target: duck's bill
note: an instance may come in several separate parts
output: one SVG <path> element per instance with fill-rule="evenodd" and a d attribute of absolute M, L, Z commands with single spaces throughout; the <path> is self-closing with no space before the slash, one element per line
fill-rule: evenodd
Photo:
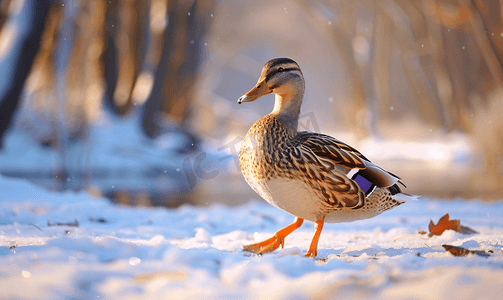
<path fill-rule="evenodd" d="M 271 93 L 271 91 L 266 83 L 264 78 L 264 80 L 259 81 L 251 90 L 239 98 L 237 102 L 240 104 L 246 102 L 251 102 L 259 98 L 260 97 L 265 95 Z"/>

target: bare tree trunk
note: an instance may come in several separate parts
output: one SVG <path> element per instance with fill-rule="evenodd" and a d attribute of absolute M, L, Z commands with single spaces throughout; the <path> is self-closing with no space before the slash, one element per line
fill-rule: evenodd
<path fill-rule="evenodd" d="M 19 11 L 14 10 L 9 17 L 2 29 L 0 36 L 7 45 L 2 49 L 0 49 L 0 72 L 2 72 L 0 84 L 0 148 L 1 146 L 3 137 L 10 124 L 15 111 L 18 105 L 22 89 L 40 45 L 40 41 L 43 31 L 46 18 L 50 5 L 50 1 L 46 0 L 38 1 L 25 1 L 22 7 L 19 7 Z"/>
<path fill-rule="evenodd" d="M 351 38 L 354 32 L 355 22 L 355 13 L 353 8 L 347 7 L 346 11 L 343 14 L 344 18 L 340 27 L 334 27 L 332 33 L 337 43 L 335 44 L 338 48 L 337 51 L 342 57 L 343 68 L 348 74 L 350 102 L 350 111 L 347 115 L 348 120 L 351 127 L 357 138 L 361 140 L 369 135 L 369 131 L 366 125 L 367 121 L 366 121 L 368 106 L 367 106 L 365 90 L 363 82 L 362 75 L 354 57 Z"/>
<path fill-rule="evenodd" d="M 115 0 L 107 2 L 106 41 L 107 46 L 104 56 L 105 77 L 107 88 L 107 101 L 111 108 L 118 114 L 123 115 L 127 114 L 133 106 L 132 95 L 133 88 L 142 67 L 145 35 L 148 31 L 146 27 L 147 14 L 149 1 L 139 0 L 120 1 Z"/>
<path fill-rule="evenodd" d="M 375 94 L 378 105 L 379 119 L 385 122 L 390 122 L 389 118 L 391 91 L 390 75 L 391 53 L 391 45 L 390 32 L 392 29 L 392 23 L 388 16 L 380 10 L 377 10 L 377 14 L 375 18 L 374 51 L 372 60 L 374 65 L 373 69 Z"/>
<path fill-rule="evenodd" d="M 207 28 L 209 13 L 209 9 L 212 5 L 212 0 L 205 1 L 169 1 L 167 7 L 167 13 L 169 17 L 169 23 L 164 33 L 164 40 L 159 65 L 156 71 L 152 91 L 144 107 L 143 127 L 147 135 L 151 137 L 158 135 L 166 118 L 170 119 L 176 123 L 182 125 L 182 130 L 186 130 L 184 123 L 188 116 L 198 69 L 202 54 L 202 44 Z M 190 134 L 187 130 L 185 133 Z"/>
<path fill-rule="evenodd" d="M 177 0 L 173 1 L 169 1 L 165 7 L 167 16 L 169 23 L 164 31 L 162 50 L 159 61 L 159 64 L 155 72 L 153 87 L 151 92 L 144 106 L 143 127 L 146 134 L 150 137 L 155 137 L 158 133 L 158 120 L 160 118 L 160 113 L 163 109 L 163 101 L 169 101 L 169 99 L 163 99 L 163 82 L 167 72 L 168 72 L 168 61 L 170 54 L 173 41 L 171 37 L 173 36 L 175 20 L 174 20 L 177 14 L 176 7 L 177 9 Z"/>

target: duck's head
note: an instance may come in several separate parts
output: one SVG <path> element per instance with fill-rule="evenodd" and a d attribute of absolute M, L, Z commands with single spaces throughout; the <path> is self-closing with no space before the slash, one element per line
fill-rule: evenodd
<path fill-rule="evenodd" d="M 244 102 L 251 102 L 266 94 L 273 93 L 277 95 L 276 99 L 275 110 L 280 108 L 285 109 L 293 104 L 290 102 L 298 102 L 299 111 L 304 92 L 304 79 L 298 64 L 294 60 L 287 58 L 277 58 L 267 62 L 263 68 L 257 84 L 248 92 L 239 98 L 237 102 L 240 104 Z"/>

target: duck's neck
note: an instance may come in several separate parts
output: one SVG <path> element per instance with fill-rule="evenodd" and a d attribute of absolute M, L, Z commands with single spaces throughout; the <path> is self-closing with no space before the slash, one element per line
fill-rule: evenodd
<path fill-rule="evenodd" d="M 301 107 L 304 94 L 304 89 L 299 89 L 296 93 L 282 94 L 275 94 L 275 104 L 272 113 L 278 116 L 278 117 L 284 124 L 287 128 L 288 132 L 290 136 L 294 136 L 297 134 L 298 122 Z"/>

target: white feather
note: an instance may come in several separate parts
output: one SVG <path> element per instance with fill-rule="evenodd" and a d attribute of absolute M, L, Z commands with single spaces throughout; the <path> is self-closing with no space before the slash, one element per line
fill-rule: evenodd
<path fill-rule="evenodd" d="M 409 201 L 415 201 L 419 200 L 420 196 L 415 195 L 411 195 L 402 193 L 398 193 L 394 195 L 393 194 L 392 198 L 397 201 L 401 203 L 403 203 Z"/>

